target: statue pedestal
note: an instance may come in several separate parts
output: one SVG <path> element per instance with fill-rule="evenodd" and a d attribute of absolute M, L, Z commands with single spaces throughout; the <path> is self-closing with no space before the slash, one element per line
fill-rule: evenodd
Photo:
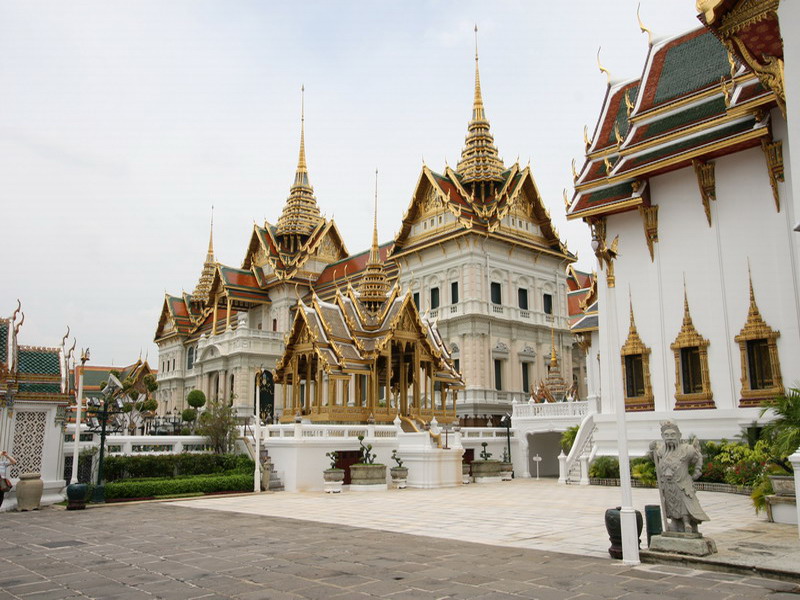
<path fill-rule="evenodd" d="M 709 538 L 705 538 L 699 533 L 663 532 L 664 533 L 652 537 L 649 546 L 649 551 L 689 555 L 694 556 L 707 556 L 717 552 L 715 542 Z"/>

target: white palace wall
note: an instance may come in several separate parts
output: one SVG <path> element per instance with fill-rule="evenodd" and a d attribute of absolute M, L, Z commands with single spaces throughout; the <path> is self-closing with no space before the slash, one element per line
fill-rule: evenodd
<path fill-rule="evenodd" d="M 611 377 L 611 361 L 620 361 L 620 349 L 629 331 L 629 300 L 632 304 L 638 331 L 643 343 L 650 348 L 650 372 L 656 410 L 627 414 L 632 455 L 644 452 L 648 441 L 657 437 L 661 419 L 678 420 L 684 435 L 695 434 L 702 439 L 732 438 L 759 416 L 759 408 L 739 408 L 741 367 L 739 345 L 733 340 L 745 324 L 749 307 L 748 262 L 751 270 L 756 302 L 766 323 L 781 334 L 777 342 L 784 387 L 800 385 L 800 313 L 798 309 L 796 247 L 791 199 L 785 184 L 780 184 L 781 212 L 776 212 L 764 156 L 759 147 L 716 159 L 716 201 L 711 203 L 711 228 L 707 222 L 693 169 L 687 168 L 649 179 L 652 204 L 658 205 L 658 242 L 654 244 L 655 258 L 651 263 L 639 212 L 615 215 L 608 218 L 607 241 L 619 235 L 619 256 L 615 262 L 618 345 L 612 347 L 609 332 L 609 292 L 605 273 L 599 273 L 600 314 L 601 392 L 601 413 L 596 420 L 598 428 L 595 437 L 600 455 L 616 453 L 616 428 L 610 384 L 616 386 L 614 393 L 623 394 L 621 377 Z M 677 336 L 683 320 L 684 280 L 693 324 L 699 333 L 709 341 L 708 358 L 711 390 L 716 408 L 701 410 L 675 410 L 675 361 L 670 345 Z M 776 139 L 786 134 L 783 120 L 774 113 Z"/>

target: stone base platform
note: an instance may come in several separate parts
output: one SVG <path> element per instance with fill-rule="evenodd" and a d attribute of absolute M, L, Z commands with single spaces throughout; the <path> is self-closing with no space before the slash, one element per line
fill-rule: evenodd
<path fill-rule="evenodd" d="M 664 532 L 651 538 L 649 546 L 649 550 L 655 552 L 661 552 L 694 556 L 707 556 L 717 552 L 715 541 L 709 538 L 705 538 L 699 533 Z"/>

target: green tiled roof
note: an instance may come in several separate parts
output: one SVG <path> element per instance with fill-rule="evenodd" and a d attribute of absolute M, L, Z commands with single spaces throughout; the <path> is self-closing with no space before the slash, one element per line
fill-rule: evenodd
<path fill-rule="evenodd" d="M 616 197 L 629 196 L 633 193 L 632 184 L 631 182 L 627 182 L 619 184 L 598 191 L 591 194 L 587 200 L 588 203 L 594 203 Z"/>
<path fill-rule="evenodd" d="M 19 367 L 19 373 L 36 374 L 61 375 L 61 371 L 59 357 L 57 352 L 50 351 L 19 349 L 18 353 Z"/>
<path fill-rule="evenodd" d="M 726 109 L 724 98 L 717 98 L 712 100 L 679 112 L 654 122 L 647 127 L 645 134 L 645 139 L 657 136 L 665 132 L 673 130 L 697 121 L 717 115 L 724 114 Z"/>
<path fill-rule="evenodd" d="M 23 392 L 49 394 L 61 394 L 61 385 L 58 383 L 46 383 L 24 382 L 19 383 L 19 391 Z"/>
<path fill-rule="evenodd" d="M 730 68 L 726 50 L 710 31 L 667 50 L 654 99 L 654 104 L 660 104 L 701 89 L 719 81 L 722 76 L 729 74 Z"/>
<path fill-rule="evenodd" d="M 0 323 L 0 362 L 5 363 L 7 360 L 8 337 L 9 327 L 8 322 L 4 321 Z"/>
<path fill-rule="evenodd" d="M 673 154 L 677 154 L 694 147 L 699 147 L 709 142 L 744 132 L 752 128 L 753 124 L 752 120 L 747 120 L 687 140 L 685 139 L 679 143 L 673 144 L 649 153 L 640 156 L 634 161 L 625 165 L 626 169 L 628 169 L 648 163 Z"/>

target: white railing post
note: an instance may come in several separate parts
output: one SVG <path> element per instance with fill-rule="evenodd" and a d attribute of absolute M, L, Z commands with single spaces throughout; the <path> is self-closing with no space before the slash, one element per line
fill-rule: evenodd
<path fill-rule="evenodd" d="M 589 458 L 588 453 L 584 453 L 580 457 L 580 463 L 581 475 L 579 485 L 590 485 L 589 476 Z"/>
<path fill-rule="evenodd" d="M 562 448 L 562 450 L 558 457 L 559 465 L 559 473 L 558 484 L 566 484 L 567 480 L 566 465 L 567 457 Z"/>

